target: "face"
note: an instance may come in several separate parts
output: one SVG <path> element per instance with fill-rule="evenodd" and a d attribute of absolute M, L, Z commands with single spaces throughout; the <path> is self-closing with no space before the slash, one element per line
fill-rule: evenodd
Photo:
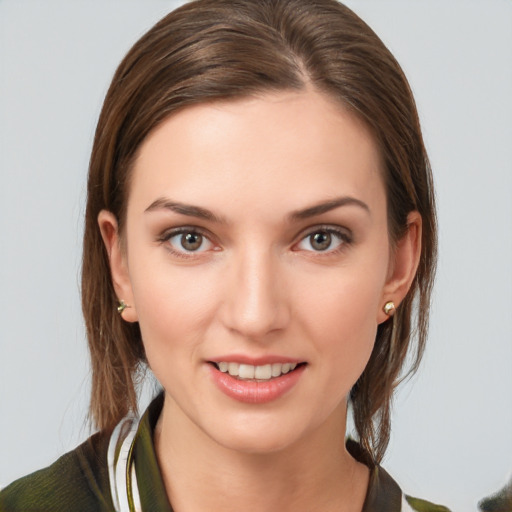
<path fill-rule="evenodd" d="M 166 405 L 178 425 L 188 425 L 219 445 L 247 452 L 267 452 L 282 449 L 330 426 L 344 427 L 347 394 L 363 371 L 371 353 L 378 324 L 387 318 L 381 309 L 386 300 L 396 300 L 397 280 L 387 232 L 386 199 L 378 150 L 369 132 L 356 118 L 322 94 L 311 91 L 268 94 L 256 98 L 192 106 L 171 117 L 151 133 L 141 147 L 135 163 L 128 202 L 124 253 L 119 249 L 115 223 L 104 211 L 100 221 L 105 240 L 113 247 L 112 265 L 116 291 L 131 307 L 122 314 L 126 321 L 139 321 L 149 365 L 166 391 Z"/>

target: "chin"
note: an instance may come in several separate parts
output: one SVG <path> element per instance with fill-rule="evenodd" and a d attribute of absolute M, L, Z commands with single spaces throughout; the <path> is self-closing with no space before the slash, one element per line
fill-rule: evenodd
<path fill-rule="evenodd" d="M 204 431 L 214 442 L 223 447 L 241 453 L 255 455 L 261 455 L 277 453 L 297 444 L 302 439 L 307 436 L 306 428 L 302 428 L 300 419 L 285 421 L 275 418 L 257 418 L 253 416 L 229 424 L 217 425 L 210 430 Z"/>
<path fill-rule="evenodd" d="M 281 452 L 295 443 L 296 440 L 285 434 L 271 436 L 266 434 L 253 433 L 252 435 L 234 435 L 226 439 L 216 439 L 217 443 L 221 444 L 223 447 L 239 453 L 250 455 L 269 455 Z"/>

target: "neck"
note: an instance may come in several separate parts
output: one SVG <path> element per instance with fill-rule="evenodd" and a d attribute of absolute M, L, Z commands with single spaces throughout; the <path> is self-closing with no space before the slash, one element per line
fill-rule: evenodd
<path fill-rule="evenodd" d="M 369 470 L 350 456 L 344 445 L 346 414 L 346 407 L 340 407 L 329 420 L 291 445 L 277 450 L 263 453 L 245 452 L 221 445 L 210 437 L 181 412 L 170 397 L 166 396 L 164 407 L 155 432 L 155 447 L 167 493 L 175 512 L 199 512 L 212 510 L 258 512 L 264 510 L 307 512 L 312 510 L 354 512 L 361 512 L 368 484 Z"/>

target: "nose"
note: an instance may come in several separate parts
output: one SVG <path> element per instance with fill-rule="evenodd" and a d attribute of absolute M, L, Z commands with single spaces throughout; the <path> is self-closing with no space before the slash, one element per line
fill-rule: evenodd
<path fill-rule="evenodd" d="M 284 277 L 281 271 L 279 258 L 270 251 L 255 251 L 248 248 L 230 261 L 225 290 L 224 310 L 222 315 L 225 326 L 230 330 L 248 339 L 262 341 L 266 339 L 269 334 L 282 330 L 287 326 L 290 316 L 289 306 L 286 296 L 286 288 L 283 284 Z"/>

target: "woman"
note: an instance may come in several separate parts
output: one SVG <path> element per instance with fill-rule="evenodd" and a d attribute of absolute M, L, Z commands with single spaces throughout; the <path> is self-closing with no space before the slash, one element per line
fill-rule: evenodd
<path fill-rule="evenodd" d="M 391 395 L 402 374 L 413 328 L 419 333 L 410 372 L 417 368 L 425 342 L 436 245 L 435 212 L 430 171 L 412 95 L 398 64 L 373 32 L 347 8 L 333 0 L 224 1 L 198 0 L 171 12 L 136 43 L 116 72 L 100 115 L 90 165 L 84 246 L 82 297 L 93 367 L 91 411 L 100 432 L 48 468 L 11 484 L 0 496 L 1 510 L 241 510 L 446 510 L 407 496 L 379 465 L 389 440 Z M 146 363 L 164 388 L 139 421 L 132 414 L 137 408 L 135 381 Z M 352 408 L 358 440 L 344 443 L 348 403 Z"/>

